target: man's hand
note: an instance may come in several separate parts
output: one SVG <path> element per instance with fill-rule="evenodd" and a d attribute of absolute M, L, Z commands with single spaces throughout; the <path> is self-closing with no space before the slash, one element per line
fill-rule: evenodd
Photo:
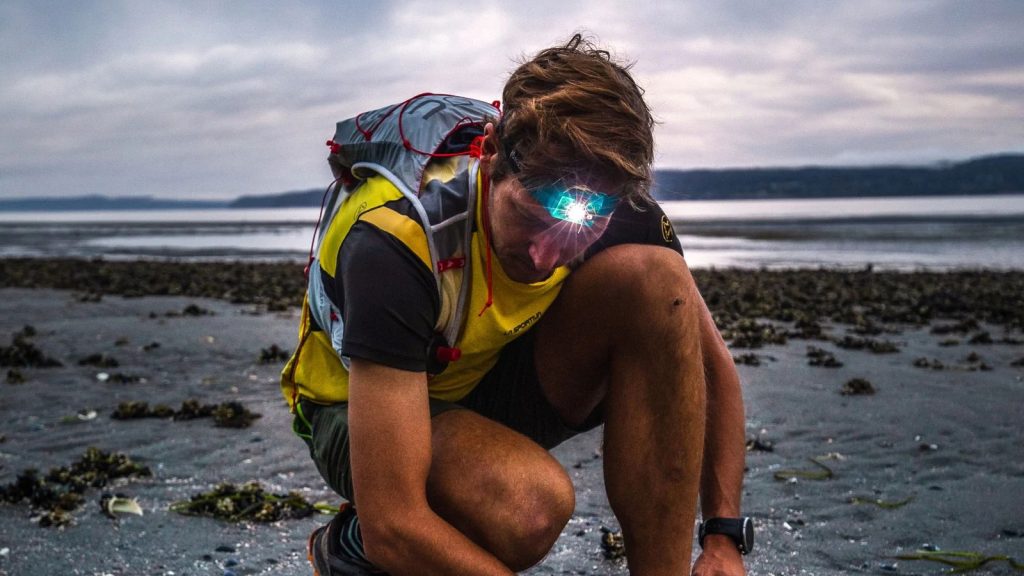
<path fill-rule="evenodd" d="M 704 539 L 705 548 L 694 565 L 692 572 L 692 576 L 745 576 L 745 570 L 741 554 L 733 541 L 726 536 L 718 534 L 709 534 Z"/>

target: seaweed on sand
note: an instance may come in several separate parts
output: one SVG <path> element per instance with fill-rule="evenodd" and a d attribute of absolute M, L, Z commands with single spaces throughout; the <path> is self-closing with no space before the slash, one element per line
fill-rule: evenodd
<path fill-rule="evenodd" d="M 121 364 L 116 359 L 108 355 L 101 353 L 95 353 L 79 360 L 77 365 L 84 366 L 90 366 L 104 368 L 110 368 L 117 367 Z"/>
<path fill-rule="evenodd" d="M 268 348 L 261 349 L 259 360 L 259 364 L 268 364 L 287 361 L 290 356 L 289 352 L 281 348 L 277 344 L 273 344 Z"/>
<path fill-rule="evenodd" d="M 45 476 L 40 476 L 36 469 L 28 469 L 19 474 L 14 482 L 0 488 L 0 502 L 15 503 L 27 500 L 31 507 L 42 512 L 39 520 L 40 526 L 64 526 L 73 522 L 72 513 L 84 502 L 84 493 L 91 488 L 103 488 L 112 480 L 119 478 L 144 477 L 152 476 L 149 468 L 134 462 L 126 455 L 119 453 L 107 453 L 90 446 L 78 461 L 69 466 L 51 469 Z"/>
<path fill-rule="evenodd" d="M 10 346 L 0 346 L 0 366 L 15 368 L 32 367 L 45 368 L 63 366 L 60 362 L 47 356 L 32 343 L 28 340 L 36 335 L 35 327 L 27 324 L 21 331 L 15 332 L 12 336 L 12 342 Z"/>
<path fill-rule="evenodd" d="M 844 384 L 839 393 L 844 396 L 859 395 L 873 395 L 876 391 L 873 385 L 868 380 L 860 378 L 853 378 Z"/>
<path fill-rule="evenodd" d="M 827 368 L 838 368 L 843 366 L 842 362 L 837 360 L 832 353 L 823 349 L 808 345 L 806 357 L 810 358 L 808 364 L 812 366 L 819 366 Z"/>
<path fill-rule="evenodd" d="M 761 366 L 761 361 L 759 356 L 755 354 L 751 353 L 747 353 L 737 356 L 733 356 L 734 363 L 740 365 L 757 366 Z"/>
<path fill-rule="evenodd" d="M 819 469 L 815 470 L 791 469 L 779 470 L 774 473 L 775 480 L 790 480 L 794 481 L 799 478 L 811 480 L 824 480 L 833 478 L 835 474 L 832 468 L 823 463 L 822 460 L 827 459 L 840 459 L 839 455 L 829 455 L 807 458 Z"/>
<path fill-rule="evenodd" d="M 899 349 L 895 343 L 887 340 L 878 340 L 870 338 L 858 338 L 847 335 L 842 338 L 835 341 L 836 346 L 847 349 L 860 350 L 867 350 L 875 354 L 886 354 L 899 352 Z"/>
<path fill-rule="evenodd" d="M 896 559 L 916 561 L 929 561 L 944 564 L 952 567 L 951 573 L 963 573 L 979 569 L 992 562 L 1007 562 L 1010 567 L 1017 571 L 1024 571 L 1024 564 L 1007 555 L 996 555 L 988 556 L 975 552 L 965 551 L 918 550 L 913 553 L 896 556 Z"/>
<path fill-rule="evenodd" d="M 175 420 L 190 420 L 194 419 L 212 417 L 216 426 L 230 428 L 248 428 L 254 420 L 260 418 L 261 414 L 252 412 L 236 401 L 231 401 L 218 404 L 200 404 L 198 400 L 188 399 L 182 403 L 181 407 L 177 412 L 165 405 L 156 405 L 151 408 L 146 402 L 138 401 L 122 401 L 111 415 L 112 420 L 125 420 L 147 418 L 171 418 Z"/>
<path fill-rule="evenodd" d="M 621 531 L 614 531 L 606 527 L 601 527 L 601 543 L 603 554 L 606 559 L 613 560 L 625 557 L 625 548 L 624 539 Z"/>
<path fill-rule="evenodd" d="M 767 344 L 786 344 L 787 338 L 785 331 L 781 331 L 770 323 L 759 323 L 750 319 L 742 319 L 721 330 L 723 338 L 730 342 L 731 347 L 742 348 L 760 348 Z"/>
<path fill-rule="evenodd" d="M 869 504 L 874 505 L 882 509 L 895 509 L 900 508 L 913 501 L 914 497 L 913 495 L 901 500 L 891 501 L 883 500 L 879 498 L 864 497 L 858 496 L 854 496 L 849 499 L 849 503 L 858 505 L 863 504 Z"/>
<path fill-rule="evenodd" d="M 240 486 L 230 483 L 221 483 L 209 492 L 196 494 L 186 501 L 175 502 L 170 506 L 170 510 L 185 515 L 212 517 L 231 522 L 249 521 L 266 523 L 282 520 L 302 518 L 310 516 L 319 510 L 329 508 L 324 505 L 310 503 L 298 493 L 293 491 L 286 494 L 275 494 L 265 491 L 259 482 L 250 482 Z"/>

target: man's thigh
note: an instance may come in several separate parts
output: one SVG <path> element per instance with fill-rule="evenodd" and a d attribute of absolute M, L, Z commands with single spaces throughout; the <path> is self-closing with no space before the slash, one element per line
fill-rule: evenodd
<path fill-rule="evenodd" d="M 595 255 L 570 275 L 556 300 L 536 326 L 535 361 L 541 391 L 565 423 L 571 426 L 581 426 L 600 419 L 618 355 L 638 354 L 640 347 L 669 346 L 670 342 L 658 340 L 658 319 L 668 316 L 678 295 L 687 292 L 692 279 L 680 254 L 668 248 L 636 244 L 625 244 L 612 247 Z M 645 350 L 647 356 L 657 357 L 658 350 Z"/>
<path fill-rule="evenodd" d="M 430 398 L 431 419 L 451 410 L 469 410 L 523 435 L 545 449 L 549 449 L 578 433 L 582 430 L 566 425 L 541 391 L 534 364 L 534 334 L 530 331 L 504 348 L 497 363 L 467 397 L 455 403 Z M 344 498 L 353 501 L 348 425 L 348 403 L 326 405 L 300 399 L 293 425 L 294 430 L 307 444 L 312 459 L 321 475 L 330 487 Z M 587 428 L 595 426 L 600 422 L 593 422 Z"/>

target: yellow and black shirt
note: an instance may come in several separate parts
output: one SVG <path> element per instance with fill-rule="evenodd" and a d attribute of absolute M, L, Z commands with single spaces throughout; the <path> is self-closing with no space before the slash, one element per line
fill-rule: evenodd
<path fill-rule="evenodd" d="M 571 271 L 561 266 L 547 280 L 532 284 L 517 283 L 506 276 L 497 258 L 491 258 L 493 302 L 482 314 L 488 296 L 485 240 L 479 207 L 481 183 L 474 169 L 463 169 L 428 181 L 419 198 L 419 209 L 383 176 L 371 177 L 343 203 L 324 236 L 311 275 L 300 335 L 303 342 L 282 374 L 282 391 L 291 405 L 299 395 L 322 404 L 348 400 L 347 358 L 355 357 L 406 371 L 430 372 L 430 352 L 439 332 L 457 334 L 449 344 L 461 351 L 461 358 L 427 379 L 430 396 L 454 402 L 466 396 L 495 363 L 502 348 L 533 326 L 557 297 L 562 283 Z M 662 210 L 655 205 L 639 211 L 622 202 L 602 237 L 588 251 L 586 257 L 617 243 L 645 243 L 672 247 L 681 253 L 679 242 Z M 461 326 L 449 328 L 461 291 L 468 290 Z M 421 224 L 424 215 L 436 232 L 429 237 Z M 443 258 L 441 266 L 431 256 Z"/>

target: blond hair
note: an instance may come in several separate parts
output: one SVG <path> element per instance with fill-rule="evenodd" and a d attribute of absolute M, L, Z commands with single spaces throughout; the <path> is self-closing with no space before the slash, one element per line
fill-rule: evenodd
<path fill-rule="evenodd" d="M 615 62 L 608 51 L 600 49 L 578 33 L 564 45 L 545 49 L 518 67 L 511 75 L 503 91 L 504 113 L 498 127 L 500 153 L 492 169 L 492 178 L 498 181 L 513 174 L 527 187 L 560 180 L 598 187 L 635 205 L 652 201 L 649 189 L 652 179 L 654 121 L 641 89 L 629 73 L 630 65 Z"/>

